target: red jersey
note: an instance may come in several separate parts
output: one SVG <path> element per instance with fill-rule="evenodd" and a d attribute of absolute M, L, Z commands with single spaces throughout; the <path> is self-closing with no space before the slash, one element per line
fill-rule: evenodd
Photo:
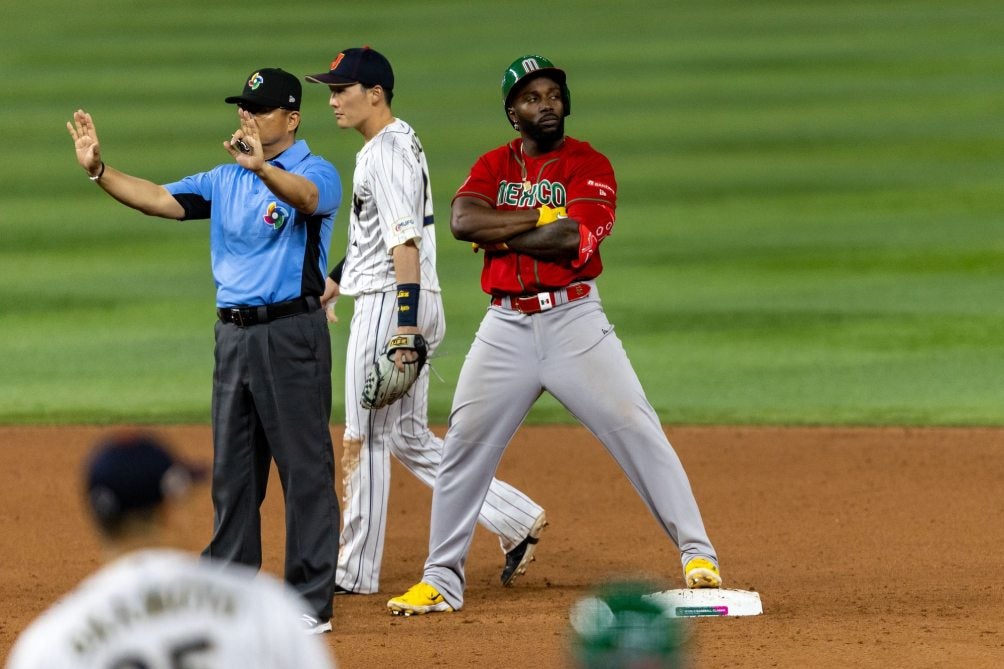
<path fill-rule="evenodd" d="M 530 294 L 562 288 L 576 281 L 595 278 L 603 271 L 598 245 L 612 230 L 615 218 L 616 198 L 616 183 L 613 169 L 608 159 L 588 144 L 566 136 L 559 149 L 537 157 L 526 156 L 522 150 L 522 139 L 518 138 L 481 156 L 454 197 L 478 197 L 499 210 L 521 210 L 538 208 L 543 205 L 565 207 L 569 218 L 578 222 L 580 237 L 578 258 L 565 261 L 540 260 L 514 251 L 485 252 L 482 280 L 482 290 L 494 296 Z"/>

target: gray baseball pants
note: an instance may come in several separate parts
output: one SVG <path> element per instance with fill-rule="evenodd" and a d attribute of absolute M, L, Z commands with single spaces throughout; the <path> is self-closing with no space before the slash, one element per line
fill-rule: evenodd
<path fill-rule="evenodd" d="M 681 565 L 698 555 L 717 562 L 687 476 L 639 382 L 622 345 L 605 314 L 594 283 L 589 297 L 529 316 L 498 307 L 488 309 L 460 373 L 442 457 L 433 492 L 429 552 L 422 580 L 434 586 L 454 609 L 462 608 L 465 583 L 464 569 L 479 510 L 507 445 L 539 396 L 546 391 L 553 395 L 600 441 L 624 471 L 643 500 L 681 554 Z"/>

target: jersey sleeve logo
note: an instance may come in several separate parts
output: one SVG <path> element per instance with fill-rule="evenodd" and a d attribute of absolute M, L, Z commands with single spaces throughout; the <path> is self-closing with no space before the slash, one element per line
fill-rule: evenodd
<path fill-rule="evenodd" d="M 600 196 L 604 196 L 611 195 L 615 193 L 615 189 L 607 184 L 590 179 L 587 181 L 587 185 L 596 188 Z"/>
<path fill-rule="evenodd" d="M 392 229 L 394 233 L 398 234 L 407 229 L 416 227 L 412 218 L 409 217 L 396 222 L 392 225 Z"/>
<path fill-rule="evenodd" d="M 277 203 L 273 202 L 268 205 L 267 210 L 263 218 L 265 224 L 275 230 L 281 229 L 289 217 L 289 212 L 283 207 L 277 205 Z"/>

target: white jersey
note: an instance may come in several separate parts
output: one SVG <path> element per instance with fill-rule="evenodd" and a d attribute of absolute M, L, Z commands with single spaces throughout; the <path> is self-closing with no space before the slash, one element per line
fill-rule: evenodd
<path fill-rule="evenodd" d="M 427 160 L 421 144 L 413 129 L 404 121 L 396 119 L 365 144 L 356 157 L 346 255 L 339 292 L 350 296 L 391 291 L 397 288 L 391 251 L 394 247 L 413 239 L 417 241 L 421 259 L 421 291 L 441 292 L 436 269 L 436 240 L 433 224 L 433 205 Z"/>
<path fill-rule="evenodd" d="M 9 658 L 7 669 L 172 669 L 177 667 L 263 669 L 328 669 L 335 665 L 319 636 L 307 636 L 299 619 L 308 606 L 276 579 L 243 567 L 203 562 L 191 555 L 171 550 L 149 550 L 132 553 L 104 567 L 50 609 L 20 636 Z"/>

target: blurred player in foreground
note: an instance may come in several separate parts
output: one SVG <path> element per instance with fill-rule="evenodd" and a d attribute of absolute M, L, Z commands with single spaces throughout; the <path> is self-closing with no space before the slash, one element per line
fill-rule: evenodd
<path fill-rule="evenodd" d="M 570 613 L 569 660 L 573 669 L 683 669 L 689 666 L 685 644 L 691 634 L 684 621 L 674 617 L 669 609 L 659 600 L 650 596 L 657 588 L 656 584 L 643 581 L 616 580 L 605 584 L 575 603 Z"/>
<path fill-rule="evenodd" d="M 104 548 L 107 564 L 46 612 L 19 637 L 8 660 L 7 669 L 79 668 L 110 669 L 143 669 L 156 667 L 271 669 L 328 669 L 335 666 L 320 637 L 306 634 L 300 617 L 312 613 L 307 603 L 278 579 L 242 566 L 210 562 L 168 547 L 174 524 L 172 513 L 186 496 L 193 482 L 204 478 L 204 471 L 175 457 L 150 434 L 124 433 L 111 436 L 97 445 L 85 469 L 87 503 Z"/>

